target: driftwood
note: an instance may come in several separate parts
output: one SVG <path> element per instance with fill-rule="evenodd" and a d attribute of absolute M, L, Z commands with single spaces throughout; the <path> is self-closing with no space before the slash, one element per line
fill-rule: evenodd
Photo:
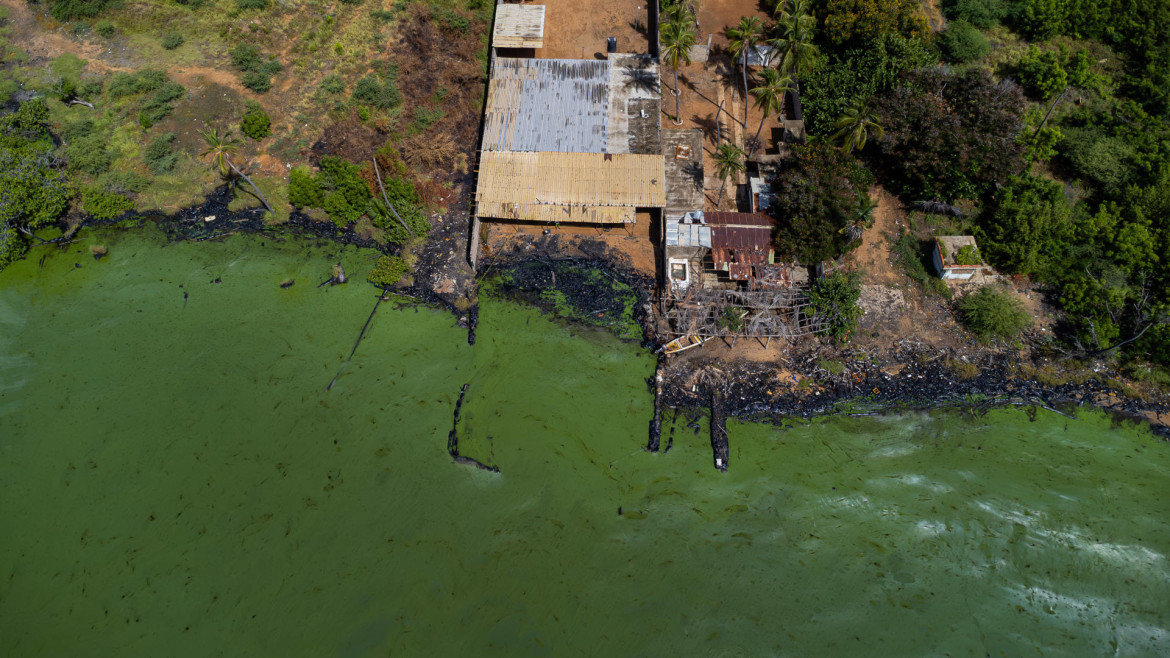
<path fill-rule="evenodd" d="M 379 169 L 376 159 L 374 157 L 373 162 L 377 180 L 384 200 L 386 204 L 399 222 L 408 233 L 413 237 L 415 237 L 415 235 L 404 221 L 399 215 L 396 210 L 389 201 L 382 182 Z"/>
<path fill-rule="evenodd" d="M 934 214 L 961 218 L 965 216 L 962 210 L 956 206 L 946 204 L 940 201 L 919 201 L 914 203 L 914 208 L 923 212 Z"/>
<path fill-rule="evenodd" d="M 224 159 L 232 170 L 250 184 L 257 196 L 261 201 L 269 212 L 274 212 L 267 200 L 253 181 L 252 179 L 245 174 L 233 163 L 225 157 Z"/>
<path fill-rule="evenodd" d="M 90 108 L 92 110 L 96 109 L 93 104 L 89 102 L 75 98 L 67 102 L 66 105 L 83 105 Z"/>

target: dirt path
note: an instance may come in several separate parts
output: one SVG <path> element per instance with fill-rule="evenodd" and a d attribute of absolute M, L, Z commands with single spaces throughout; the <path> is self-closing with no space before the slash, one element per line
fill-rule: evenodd
<path fill-rule="evenodd" d="M 904 229 L 904 211 L 899 200 L 879 186 L 871 190 L 871 196 L 879 203 L 874 212 L 874 225 L 863 234 L 861 245 L 849 256 L 849 260 L 865 271 L 867 283 L 882 285 L 900 285 L 905 283 L 906 278 L 892 257 L 888 238 L 898 236 Z"/>
<path fill-rule="evenodd" d="M 946 21 L 938 5 L 938 0 L 923 0 L 923 9 L 928 25 L 933 32 L 939 32 L 945 27 Z"/>

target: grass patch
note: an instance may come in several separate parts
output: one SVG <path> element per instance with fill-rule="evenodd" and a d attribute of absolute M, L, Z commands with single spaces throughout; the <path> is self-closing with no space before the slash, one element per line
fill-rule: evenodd
<path fill-rule="evenodd" d="M 821 359 L 817 361 L 817 367 L 825 370 L 834 376 L 843 374 L 845 371 L 845 365 L 842 361 Z"/>
<path fill-rule="evenodd" d="M 952 294 L 950 288 L 938 277 L 933 274 L 932 245 L 931 241 L 921 241 L 913 234 L 909 232 L 904 232 L 896 239 L 891 240 L 891 251 L 897 258 L 905 274 L 920 285 L 925 292 L 949 298 Z"/>

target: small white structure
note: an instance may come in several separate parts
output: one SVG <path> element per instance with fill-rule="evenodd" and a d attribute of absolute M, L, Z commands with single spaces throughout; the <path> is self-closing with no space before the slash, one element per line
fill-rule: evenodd
<path fill-rule="evenodd" d="M 936 236 L 933 260 L 936 271 L 943 280 L 969 280 L 977 273 L 983 269 L 984 265 L 975 240 L 973 236 Z"/>

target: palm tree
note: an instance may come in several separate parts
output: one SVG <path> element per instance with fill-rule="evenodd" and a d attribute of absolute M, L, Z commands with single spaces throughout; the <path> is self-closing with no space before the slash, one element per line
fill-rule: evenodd
<path fill-rule="evenodd" d="M 743 124 L 746 128 L 748 108 L 747 98 L 749 93 L 747 71 L 748 66 L 747 61 L 749 53 L 759 40 L 762 35 L 761 22 L 758 17 L 752 16 L 748 17 L 742 17 L 740 23 L 735 27 L 727 28 L 726 35 L 729 40 L 729 46 L 734 57 L 741 59 L 743 75 L 744 93 L 744 119 Z"/>
<path fill-rule="evenodd" d="M 862 193 L 859 197 L 858 202 L 858 206 L 845 226 L 838 233 L 848 233 L 851 242 L 861 238 L 865 230 L 872 226 L 874 220 L 873 213 L 879 204 L 866 194 Z"/>
<path fill-rule="evenodd" d="M 722 180 L 722 184 L 717 198 L 717 202 L 722 199 L 727 180 L 733 175 L 745 169 L 744 159 L 745 155 L 744 151 L 736 145 L 730 143 L 726 143 L 719 146 L 714 155 L 714 159 L 717 173 Z"/>
<path fill-rule="evenodd" d="M 758 141 L 764 122 L 774 113 L 778 113 L 783 109 L 784 96 L 791 88 L 792 76 L 782 74 L 777 70 L 768 68 L 762 71 L 762 83 L 750 91 L 756 99 L 756 107 L 763 110 L 763 115 L 753 141 L 751 152 L 754 152 L 755 145 Z"/>
<path fill-rule="evenodd" d="M 230 178 L 229 169 L 247 181 L 269 212 L 273 212 L 272 208 L 255 183 L 232 162 L 229 156 L 236 152 L 240 143 L 239 139 L 233 136 L 229 129 L 221 136 L 216 129 L 212 128 L 199 132 L 207 145 L 206 149 L 201 153 L 199 157 L 211 157 L 218 167 L 222 176 L 226 178 Z"/>
<path fill-rule="evenodd" d="M 691 62 L 691 48 L 695 45 L 696 35 L 692 21 L 687 18 L 674 18 L 660 27 L 663 52 L 662 50 L 662 60 L 674 70 L 674 88 L 672 92 L 676 100 L 676 111 L 674 120 L 676 125 L 681 125 L 679 102 L 680 92 L 678 82 L 678 71 L 680 66 Z"/>
<path fill-rule="evenodd" d="M 780 57 L 779 64 L 780 70 L 795 77 L 809 73 L 815 64 L 819 49 L 812 43 L 816 20 L 807 12 L 807 2 L 803 0 L 794 0 L 791 5 L 784 3 L 778 7 L 777 26 L 777 35 L 771 42 Z M 793 80 L 798 90 L 798 81 Z"/>
<path fill-rule="evenodd" d="M 850 105 L 834 125 L 836 132 L 830 137 L 831 141 L 837 143 L 848 152 L 852 152 L 853 148 L 863 149 L 870 135 L 880 139 L 883 134 L 883 130 L 875 114 L 868 107 L 864 98 L 858 97 Z"/>
<path fill-rule="evenodd" d="M 664 1 L 661 6 L 661 14 L 664 19 L 660 23 L 679 22 L 689 22 L 694 23 L 694 16 L 689 6 L 685 5 L 681 0 L 674 2 Z"/>

